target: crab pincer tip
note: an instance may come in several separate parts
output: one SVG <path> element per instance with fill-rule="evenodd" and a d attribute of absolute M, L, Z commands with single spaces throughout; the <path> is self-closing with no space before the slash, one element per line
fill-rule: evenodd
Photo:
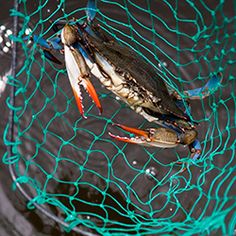
<path fill-rule="evenodd" d="M 125 142 L 128 143 L 134 143 L 132 139 L 127 137 L 122 137 L 118 135 L 115 135 L 110 132 L 108 132 L 109 136 L 119 141 Z"/>
<path fill-rule="evenodd" d="M 121 125 L 117 123 L 112 123 L 112 126 L 119 127 L 121 127 Z"/>
<path fill-rule="evenodd" d="M 112 134 L 111 132 L 108 132 L 109 136 L 118 140 L 122 139 L 121 138 L 120 136 Z"/>
<path fill-rule="evenodd" d="M 80 115 L 85 119 L 88 119 L 86 118 L 88 117 L 83 114 Z"/>
<path fill-rule="evenodd" d="M 84 119 L 87 119 L 87 116 L 85 116 L 83 108 L 82 110 L 81 107 L 78 106 L 79 111 L 81 115 Z"/>
<path fill-rule="evenodd" d="M 109 136 L 110 136 L 114 138 L 117 136 L 115 135 L 110 132 L 108 132 Z"/>
<path fill-rule="evenodd" d="M 99 113 L 99 115 L 102 115 L 103 110 L 102 107 L 98 107 Z"/>
<path fill-rule="evenodd" d="M 90 81 L 89 79 L 84 79 L 83 78 L 82 83 L 84 87 L 87 91 L 95 104 L 99 111 L 100 116 L 102 112 L 102 106 L 100 102 L 99 98 L 93 85 Z"/>

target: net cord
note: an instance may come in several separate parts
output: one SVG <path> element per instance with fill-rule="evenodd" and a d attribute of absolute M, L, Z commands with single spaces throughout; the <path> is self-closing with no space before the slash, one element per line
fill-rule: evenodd
<path fill-rule="evenodd" d="M 28 201 L 32 201 L 32 197 L 26 193 L 26 192 L 17 180 L 17 178 L 13 168 L 14 164 L 12 163 L 13 164 L 9 164 L 9 172 L 13 181 L 20 192 Z M 63 221 L 59 218 L 47 211 L 45 208 L 34 202 L 33 203 L 33 204 L 36 208 L 37 209 L 45 215 L 61 225 L 67 228 L 69 228 L 69 224 Z M 16 142 L 15 141 L 14 135 L 15 129 L 14 120 L 15 110 L 13 109 L 9 109 L 9 128 L 8 139 L 12 143 Z M 16 77 L 17 53 L 17 49 L 18 43 L 17 41 L 13 41 L 12 50 L 12 60 L 11 64 L 12 72 L 12 77 L 14 78 Z M 11 86 L 10 91 L 10 103 L 13 108 L 15 105 L 15 93 L 16 89 L 15 86 Z M 18 35 L 18 17 L 16 14 L 13 18 L 13 33 L 14 35 Z M 88 236 L 96 236 L 98 235 L 92 233 L 86 232 L 82 230 L 77 227 L 73 227 L 73 229 L 72 230 L 83 235 Z M 8 153 L 9 157 L 13 156 L 13 145 L 8 145 L 7 148 Z M 19 8 L 19 5 L 18 0 L 14 0 L 14 8 L 17 12 Z"/>

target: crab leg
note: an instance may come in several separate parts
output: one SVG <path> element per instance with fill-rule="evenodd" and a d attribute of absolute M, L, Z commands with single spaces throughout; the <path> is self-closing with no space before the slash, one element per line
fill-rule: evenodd
<path fill-rule="evenodd" d="M 51 52 L 52 49 L 58 50 L 62 50 L 62 46 L 60 44 L 60 38 L 56 37 L 53 38 L 49 40 L 45 40 L 45 39 L 36 35 L 32 35 L 34 36 L 27 36 L 22 39 L 26 41 L 29 40 L 31 40 L 36 43 L 40 45 L 42 47 L 44 54 L 46 58 L 53 62 L 61 65 L 63 63 L 57 59 Z"/>
<path fill-rule="evenodd" d="M 213 75 L 211 79 L 202 87 L 190 90 L 187 90 L 182 93 L 188 98 L 192 100 L 197 99 L 203 99 L 208 96 L 212 94 L 219 86 L 223 78 L 223 74 L 221 72 L 217 72 L 219 73 Z M 182 99 L 180 95 L 169 88 L 171 93 L 178 99 Z"/>
<path fill-rule="evenodd" d="M 96 14 L 96 1 L 94 0 L 88 0 L 86 13 L 88 22 L 92 22 L 92 21 L 94 18 Z"/>
<path fill-rule="evenodd" d="M 186 95 L 191 99 L 197 99 L 204 98 L 208 96 L 217 89 L 221 82 L 223 78 L 222 72 L 221 74 L 220 72 L 216 74 L 218 75 L 213 75 L 212 77 L 203 87 L 186 91 L 185 90 L 185 95 Z"/>
<path fill-rule="evenodd" d="M 202 151 L 201 146 L 201 145 L 199 141 L 199 140 L 196 139 L 193 143 L 189 145 L 190 153 L 191 151 L 191 157 L 193 160 L 197 160 L 201 154 L 201 149 Z"/>

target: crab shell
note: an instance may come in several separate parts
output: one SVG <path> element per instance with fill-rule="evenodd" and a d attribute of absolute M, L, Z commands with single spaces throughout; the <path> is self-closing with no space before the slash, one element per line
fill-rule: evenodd
<path fill-rule="evenodd" d="M 130 49 L 119 44 L 113 40 L 107 40 L 107 37 L 102 35 L 98 32 L 99 38 L 96 34 L 91 35 L 81 28 L 79 29 L 73 25 L 66 25 L 63 30 L 64 33 L 63 38 L 65 43 L 70 45 L 77 41 L 86 49 L 89 55 L 93 59 L 94 63 L 92 65 L 90 60 L 85 58 L 86 62 L 90 69 L 105 87 L 110 90 L 119 97 L 138 113 L 142 115 L 151 122 L 157 119 L 151 115 L 151 116 L 144 110 L 149 110 L 156 113 L 174 116 L 181 119 L 187 120 L 188 118 L 184 113 L 175 103 L 174 97 L 170 96 L 167 88 L 163 80 L 156 72 L 151 65 L 145 62 L 140 56 Z M 99 68 L 96 70 L 94 69 L 95 65 Z M 78 33 L 82 30 L 82 36 Z"/>

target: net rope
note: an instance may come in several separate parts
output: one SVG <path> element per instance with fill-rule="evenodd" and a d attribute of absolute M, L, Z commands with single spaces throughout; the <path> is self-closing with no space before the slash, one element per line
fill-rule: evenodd
<path fill-rule="evenodd" d="M 88 94 L 83 93 L 85 112 L 88 119 L 83 119 L 79 113 L 70 87 L 65 66 L 56 65 L 45 58 L 42 49 L 35 43 L 28 44 L 23 39 L 26 33 L 46 38 L 52 38 L 55 34 L 52 29 L 55 22 L 59 20 L 69 20 L 74 17 L 81 21 L 85 19 L 86 1 L 59 1 L 41 0 L 33 3 L 26 0 L 19 0 L 20 11 L 12 9 L 11 16 L 18 16 L 22 26 L 17 36 L 11 36 L 11 40 L 18 43 L 18 65 L 16 77 L 9 76 L 8 85 L 15 87 L 15 106 L 11 105 L 9 97 L 6 101 L 9 109 L 14 111 L 15 138 L 13 143 L 7 138 L 10 124 L 7 124 L 4 134 L 4 143 L 12 148 L 12 156 L 7 151 L 3 157 L 3 163 L 13 166 L 16 176 L 15 184 L 19 183 L 32 198 L 26 206 L 30 209 L 34 208 L 33 203 L 45 206 L 47 210 L 69 224 L 65 230 L 71 231 L 77 226 L 92 234 L 107 235 L 122 235 L 127 234 L 150 235 L 180 234 L 189 235 L 197 234 L 206 235 L 233 235 L 235 231 L 236 215 L 236 198 L 233 189 L 235 182 L 235 73 L 234 67 L 236 60 L 236 4 L 232 1 L 168 1 L 135 1 L 127 0 L 97 1 L 97 11 L 96 18 L 101 28 L 118 41 L 135 51 L 156 69 L 164 81 L 185 98 L 182 91 L 203 86 L 216 72 L 221 72 L 224 78 L 219 87 L 207 98 L 191 101 L 191 119 L 197 122 L 198 137 L 202 146 L 202 153 L 199 159 L 195 161 L 191 160 L 188 147 L 180 146 L 172 149 L 150 148 L 118 142 L 109 136 L 108 131 L 119 132 L 112 124 L 113 122 L 141 128 L 154 126 L 135 113 L 106 89 L 94 77 L 92 80 L 101 101 L 104 111 L 100 117 Z M 181 173 L 184 163 L 189 163 L 187 170 Z M 63 61 L 63 56 L 58 52 L 54 53 Z"/>

